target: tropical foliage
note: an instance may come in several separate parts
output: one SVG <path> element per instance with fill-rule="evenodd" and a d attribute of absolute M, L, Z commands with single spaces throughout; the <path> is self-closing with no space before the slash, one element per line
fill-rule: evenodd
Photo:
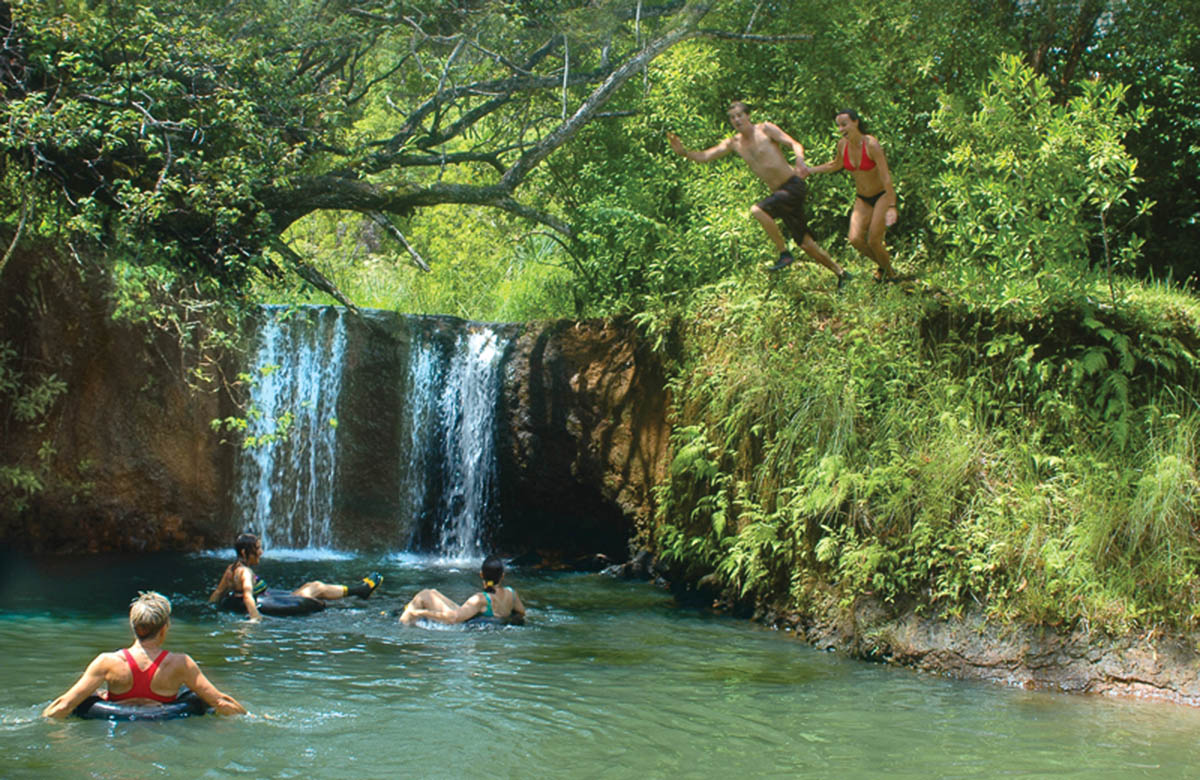
<path fill-rule="evenodd" d="M 737 598 L 797 609 L 824 592 L 849 602 L 866 593 L 897 605 L 1119 629 L 1149 625 L 1191 627 L 1200 613 L 1197 577 L 1197 313 L 1190 286 L 1199 269 L 1200 15 L 1191 0 L 1166 13 L 1148 0 L 997 2 L 794 0 L 503 0 L 341 0 L 334 2 L 0 0 L 0 239 L 0 277 L 13 250 L 46 241 L 108 282 L 118 316 L 179 332 L 203 351 L 224 337 L 197 332 L 198 313 L 215 301 L 325 301 L 490 319 L 631 313 L 671 367 L 676 446 L 670 477 L 659 489 L 661 513 L 641 534 L 684 579 L 709 578 Z M 828 273 L 805 265 L 774 281 L 759 270 L 768 248 L 747 210 L 761 186 L 736 158 L 698 167 L 669 153 L 665 130 L 702 149 L 728 134 L 724 108 L 738 98 L 800 140 L 817 163 L 834 152 L 833 113 L 853 106 L 886 147 L 902 218 L 887 236 L 908 284 L 834 293 Z M 36 425 L 61 388 L 14 347 L 0 350 L 0 389 L 9 425 Z M 867 268 L 842 239 L 853 185 L 838 176 L 812 182 L 809 220 L 816 238 L 856 272 Z M 0 472 L 19 491 L 37 491 L 38 464 L 22 462 Z"/>

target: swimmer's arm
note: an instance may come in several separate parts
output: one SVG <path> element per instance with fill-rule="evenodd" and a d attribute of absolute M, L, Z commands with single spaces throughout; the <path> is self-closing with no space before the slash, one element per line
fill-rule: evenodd
<path fill-rule="evenodd" d="M 93 694 L 106 679 L 108 661 L 107 654 L 100 654 L 92 661 L 79 679 L 71 688 L 48 705 L 42 712 L 42 717 L 55 718 L 66 718 L 84 699 Z"/>
<path fill-rule="evenodd" d="M 523 618 L 526 612 L 525 607 L 515 589 L 511 589 L 513 600 L 512 611 L 514 615 L 518 614 Z"/>
<path fill-rule="evenodd" d="M 231 570 L 227 567 L 223 573 L 216 587 L 208 599 L 208 603 L 215 603 L 219 601 L 225 593 L 232 589 L 228 586 L 231 578 Z"/>
<path fill-rule="evenodd" d="M 486 606 L 486 599 L 482 593 L 476 593 L 465 601 L 454 613 L 453 623 L 462 623 L 483 612 Z"/>
<path fill-rule="evenodd" d="M 241 591 L 243 600 L 249 620 L 255 622 L 260 622 L 262 617 L 257 607 L 253 592 L 254 582 L 252 570 L 246 566 L 241 566 L 238 570 L 241 581 Z"/>
<path fill-rule="evenodd" d="M 227 715 L 236 715 L 247 714 L 246 710 L 236 699 L 222 692 L 208 680 L 199 667 L 190 656 L 184 654 L 185 663 L 184 684 L 215 710 L 218 714 Z"/>
<path fill-rule="evenodd" d="M 868 156 L 876 163 L 880 181 L 884 189 L 884 196 L 883 200 L 889 213 L 885 216 L 885 223 L 889 226 L 895 224 L 898 215 L 897 206 L 898 201 L 886 157 L 879 141 L 872 136 L 867 136 L 865 140 L 867 147 Z"/>
<path fill-rule="evenodd" d="M 668 131 L 667 137 L 672 150 L 677 154 L 694 162 L 705 163 L 725 156 L 733 150 L 732 138 L 727 138 L 711 148 L 702 151 L 685 149 L 677 135 Z"/>

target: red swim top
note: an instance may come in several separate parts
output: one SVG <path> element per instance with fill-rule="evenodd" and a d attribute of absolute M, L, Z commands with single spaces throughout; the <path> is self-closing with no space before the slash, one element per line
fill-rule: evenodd
<path fill-rule="evenodd" d="M 876 167 L 876 163 L 868 156 L 866 146 L 865 137 L 861 144 L 861 157 L 860 162 L 857 168 L 851 163 L 849 153 L 849 143 L 848 140 L 844 148 L 844 158 L 843 156 L 844 167 L 849 170 L 855 170 L 868 171 Z"/>
<path fill-rule="evenodd" d="M 144 672 L 138 666 L 131 653 L 126 648 L 122 648 L 122 652 L 130 668 L 133 680 L 133 685 L 130 691 L 119 694 L 107 693 L 107 701 L 120 701 L 133 698 L 143 698 L 165 703 L 175 702 L 177 695 L 163 696 L 152 691 L 150 683 L 163 659 L 169 654 L 164 649 Z"/>

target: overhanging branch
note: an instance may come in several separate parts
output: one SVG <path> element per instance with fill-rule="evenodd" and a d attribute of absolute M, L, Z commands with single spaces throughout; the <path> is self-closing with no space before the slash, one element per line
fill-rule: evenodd
<path fill-rule="evenodd" d="M 422 271 L 430 272 L 431 268 L 397 227 L 383 214 L 377 211 L 368 211 L 365 215 L 381 227 L 404 246 L 416 266 Z"/>
<path fill-rule="evenodd" d="M 297 253 L 281 239 L 277 237 L 270 242 L 271 247 L 280 253 L 291 264 L 298 275 L 317 290 L 325 292 L 356 315 L 360 313 L 354 303 L 330 280 Z"/>

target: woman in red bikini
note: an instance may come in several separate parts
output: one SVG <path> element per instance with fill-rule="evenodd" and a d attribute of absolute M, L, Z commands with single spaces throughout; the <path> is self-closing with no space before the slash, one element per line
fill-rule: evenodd
<path fill-rule="evenodd" d="M 120 701 L 135 705 L 149 705 L 172 702 L 177 699 L 181 685 L 185 685 L 220 714 L 246 714 L 244 707 L 232 697 L 220 691 L 207 679 L 193 659 L 185 653 L 172 653 L 162 648 L 170 623 L 171 604 L 165 597 L 155 592 L 143 592 L 130 606 L 130 623 L 136 638 L 129 648 L 98 655 L 75 684 L 65 693 L 54 700 L 42 713 L 45 717 L 64 718 L 105 683 L 108 689 L 102 697 L 111 702 Z"/>
<path fill-rule="evenodd" d="M 806 169 L 808 173 L 823 173 L 847 170 L 853 174 L 857 193 L 850 216 L 849 241 L 859 252 L 877 264 L 876 281 L 891 281 L 898 278 L 884 240 L 887 228 L 897 221 L 897 200 L 886 158 L 881 145 L 875 137 L 865 134 L 859 115 L 852 109 L 844 109 L 835 114 L 835 122 L 842 137 L 838 144 L 834 159 L 824 164 Z"/>

